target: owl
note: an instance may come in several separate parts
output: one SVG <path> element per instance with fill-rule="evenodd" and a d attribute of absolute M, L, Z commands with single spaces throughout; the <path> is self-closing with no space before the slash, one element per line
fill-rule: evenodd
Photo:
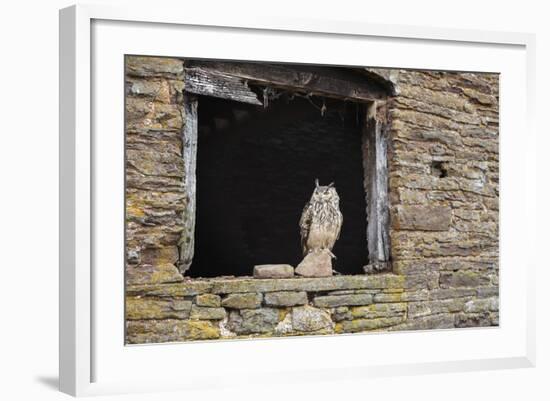
<path fill-rule="evenodd" d="M 334 257 L 331 251 L 340 234 L 343 218 L 339 208 L 339 197 L 332 183 L 327 186 L 320 186 L 317 178 L 315 181 L 315 188 L 310 200 L 305 206 L 301 216 L 299 224 L 300 228 L 302 249 L 304 256 L 313 251 L 326 250 Z"/>

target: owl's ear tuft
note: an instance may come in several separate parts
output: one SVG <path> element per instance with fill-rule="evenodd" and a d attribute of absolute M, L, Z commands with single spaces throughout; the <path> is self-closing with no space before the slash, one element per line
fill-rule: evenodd
<path fill-rule="evenodd" d="M 316 177 L 315 181 L 315 185 L 317 189 L 319 186 L 319 181 Z"/>
<path fill-rule="evenodd" d="M 328 184 L 328 187 L 334 187 L 334 182 L 332 182 Z"/>

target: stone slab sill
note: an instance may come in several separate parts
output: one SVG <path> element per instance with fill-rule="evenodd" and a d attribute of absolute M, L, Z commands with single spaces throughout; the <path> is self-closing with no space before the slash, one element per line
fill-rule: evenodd
<path fill-rule="evenodd" d="M 300 278 L 274 279 L 257 279 L 249 277 L 198 279 L 187 279 L 176 283 L 131 285 L 127 287 L 127 295 L 158 296 L 192 296 L 206 293 L 217 294 L 288 291 L 325 291 L 371 289 L 403 289 L 405 285 L 405 276 L 388 273 L 373 275 L 350 275 L 319 278 Z"/>

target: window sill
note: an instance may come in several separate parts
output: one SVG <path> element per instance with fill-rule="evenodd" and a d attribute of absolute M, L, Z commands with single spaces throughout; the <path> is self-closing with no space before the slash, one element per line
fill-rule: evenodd
<path fill-rule="evenodd" d="M 253 292 L 257 293 L 283 291 L 330 291 L 391 289 L 404 289 L 405 277 L 391 273 L 381 273 L 374 275 L 345 275 L 317 278 L 307 278 L 299 277 L 279 279 L 257 279 L 249 276 L 237 277 L 203 278 L 185 278 L 180 282 L 160 284 L 153 284 L 131 285 L 127 287 L 127 295 L 168 296 L 192 296 L 206 293 L 219 294 L 244 293 Z"/>

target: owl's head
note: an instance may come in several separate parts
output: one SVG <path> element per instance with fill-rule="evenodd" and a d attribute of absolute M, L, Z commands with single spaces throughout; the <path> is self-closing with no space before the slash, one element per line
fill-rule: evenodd
<path fill-rule="evenodd" d="M 326 186 L 320 186 L 317 178 L 315 181 L 315 187 L 314 191 L 312 195 L 312 200 L 318 202 L 327 202 L 338 203 L 339 197 L 335 188 L 334 187 L 334 183 L 332 182 Z"/>

